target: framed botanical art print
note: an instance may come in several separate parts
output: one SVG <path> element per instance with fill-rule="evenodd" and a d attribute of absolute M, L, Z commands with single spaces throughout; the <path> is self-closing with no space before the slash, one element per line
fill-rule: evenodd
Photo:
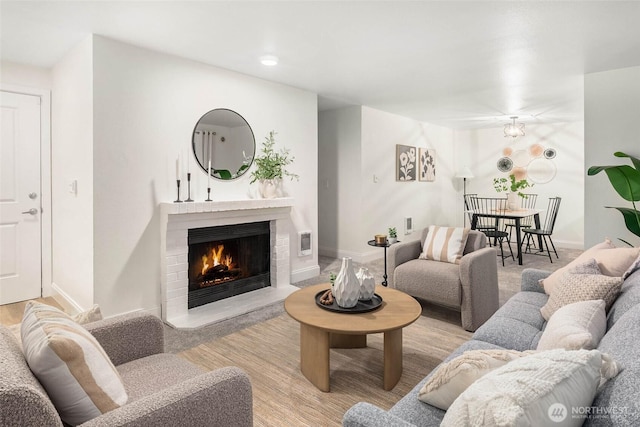
<path fill-rule="evenodd" d="M 417 162 L 416 151 L 416 147 L 397 144 L 396 147 L 396 180 L 405 182 L 410 181 L 415 181 L 416 179 Z"/>
<path fill-rule="evenodd" d="M 419 172 L 419 180 L 422 181 L 431 182 L 435 181 L 436 172 L 435 167 L 435 160 L 436 154 L 435 150 L 431 149 L 423 148 L 418 149 L 420 153 Z"/>

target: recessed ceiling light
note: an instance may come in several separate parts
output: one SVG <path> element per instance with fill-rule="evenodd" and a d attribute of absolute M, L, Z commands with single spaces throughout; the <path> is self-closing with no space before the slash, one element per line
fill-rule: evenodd
<path fill-rule="evenodd" d="M 268 66 L 274 66 L 278 64 L 278 59 L 276 56 L 270 55 L 265 55 L 260 58 L 260 61 L 263 65 Z"/>

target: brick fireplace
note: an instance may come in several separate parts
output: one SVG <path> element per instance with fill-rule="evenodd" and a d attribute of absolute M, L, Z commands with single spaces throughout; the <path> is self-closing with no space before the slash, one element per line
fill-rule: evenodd
<path fill-rule="evenodd" d="M 161 255 L 162 259 L 161 286 L 162 319 L 167 323 L 178 328 L 190 328 L 197 327 L 234 317 L 282 300 L 297 288 L 290 284 L 289 226 L 292 198 L 279 198 L 277 199 L 254 199 L 226 201 L 183 203 L 161 203 Z M 235 295 L 189 309 L 189 293 L 189 229 L 194 235 L 194 230 L 212 229 L 225 230 L 230 226 L 248 224 L 249 228 L 264 227 L 268 228 L 268 246 L 270 263 L 268 271 L 270 286 L 259 288 L 239 295 Z M 212 251 L 221 251 L 218 246 L 213 245 Z"/>

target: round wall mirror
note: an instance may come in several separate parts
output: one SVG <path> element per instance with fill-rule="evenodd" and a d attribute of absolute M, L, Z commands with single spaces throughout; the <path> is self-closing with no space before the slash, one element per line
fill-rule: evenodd
<path fill-rule="evenodd" d="M 208 112 L 201 117 L 195 126 L 192 137 L 193 152 L 198 163 L 203 170 L 215 178 L 223 180 L 230 180 L 238 178 L 248 171 L 255 154 L 255 139 L 252 129 L 244 118 L 234 111 L 227 109 L 215 109 Z"/>

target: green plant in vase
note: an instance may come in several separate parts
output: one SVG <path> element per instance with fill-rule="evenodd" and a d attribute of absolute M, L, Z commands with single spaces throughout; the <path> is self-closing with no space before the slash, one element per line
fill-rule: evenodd
<path fill-rule="evenodd" d="M 392 227 L 388 228 L 388 241 L 391 245 L 392 244 L 397 242 L 397 230 L 395 227 Z"/>
<path fill-rule="evenodd" d="M 270 131 L 262 145 L 262 154 L 254 158 L 254 163 L 257 167 L 251 174 L 252 179 L 249 183 L 260 182 L 260 191 L 263 198 L 275 198 L 277 188 L 284 176 L 298 180 L 299 176 L 286 170 L 286 166 L 293 163 L 294 157 L 290 156 L 290 150 L 285 148 L 276 151 L 275 146 L 275 131 Z"/>
<path fill-rule="evenodd" d="M 493 179 L 494 188 L 498 193 L 507 192 L 507 200 L 508 208 L 513 210 L 520 208 L 521 203 L 518 197 L 527 198 L 527 197 L 521 190 L 532 187 L 535 184 L 529 183 L 526 179 L 516 180 L 515 174 L 510 174 L 508 179 L 504 177 L 496 178 Z"/>
<path fill-rule="evenodd" d="M 618 210 L 623 216 L 627 229 L 636 236 L 640 237 L 640 212 L 637 208 L 635 202 L 640 201 L 640 159 L 622 152 L 615 152 L 614 156 L 622 158 L 628 158 L 631 160 L 633 167 L 626 165 L 598 166 L 593 166 L 589 168 L 587 173 L 590 177 L 604 171 L 605 171 L 614 190 L 624 199 L 632 203 L 632 208 L 606 206 L 604 207 Z M 630 246 L 634 246 L 630 243 L 620 238 L 618 239 Z"/>

